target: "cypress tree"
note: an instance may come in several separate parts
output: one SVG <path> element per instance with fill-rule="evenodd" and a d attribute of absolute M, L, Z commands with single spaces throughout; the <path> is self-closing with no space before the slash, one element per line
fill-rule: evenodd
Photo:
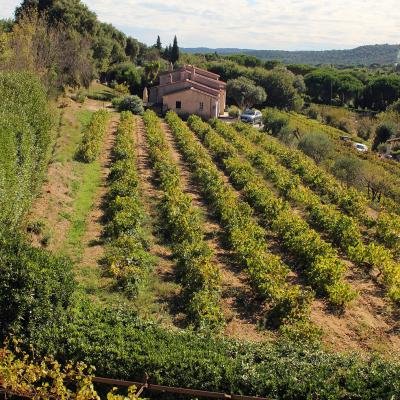
<path fill-rule="evenodd" d="M 158 34 L 156 43 L 155 48 L 157 48 L 160 52 L 162 49 L 162 45 L 161 40 L 159 35 Z"/>
<path fill-rule="evenodd" d="M 176 35 L 175 34 L 173 44 L 170 55 L 170 60 L 173 64 L 174 63 L 177 61 L 178 61 L 180 53 L 179 49 Z"/>

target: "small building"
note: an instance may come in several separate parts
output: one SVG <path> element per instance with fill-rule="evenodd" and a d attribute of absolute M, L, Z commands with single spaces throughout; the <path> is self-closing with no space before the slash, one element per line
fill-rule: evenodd
<path fill-rule="evenodd" d="M 226 83 L 219 80 L 220 76 L 205 70 L 189 65 L 185 65 L 177 70 L 172 70 L 159 74 L 159 82 L 158 86 L 150 88 L 149 99 L 149 104 L 161 107 L 163 112 L 170 110 L 174 111 L 178 114 L 183 116 L 195 114 L 207 119 L 224 114 L 226 102 Z"/>

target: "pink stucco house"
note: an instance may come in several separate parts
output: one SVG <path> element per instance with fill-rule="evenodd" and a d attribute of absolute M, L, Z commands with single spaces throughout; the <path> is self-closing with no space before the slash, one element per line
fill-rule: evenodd
<path fill-rule="evenodd" d="M 223 115 L 226 103 L 226 83 L 219 80 L 220 76 L 205 70 L 189 65 L 185 65 L 178 69 L 165 72 L 159 74 L 159 85 L 151 88 L 148 100 L 150 104 L 162 106 L 162 111 L 172 110 L 182 115 L 196 114 L 206 119 Z"/>

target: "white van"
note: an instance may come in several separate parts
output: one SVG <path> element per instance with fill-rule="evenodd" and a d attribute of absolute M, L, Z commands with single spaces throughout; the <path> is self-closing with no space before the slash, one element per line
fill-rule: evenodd
<path fill-rule="evenodd" d="M 353 145 L 356 150 L 362 152 L 366 152 L 368 151 L 368 147 L 364 144 L 356 142 Z"/>

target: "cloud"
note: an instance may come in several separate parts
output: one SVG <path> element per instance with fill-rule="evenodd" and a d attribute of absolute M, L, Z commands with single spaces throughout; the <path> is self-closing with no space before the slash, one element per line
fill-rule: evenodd
<path fill-rule="evenodd" d="M 385 43 L 399 43 L 398 28 L 400 24 L 400 8 L 397 0 L 383 0 L 379 2 L 368 0 L 286 0 L 221 0 L 217 2 L 213 0 L 171 0 L 167 2 L 159 0 L 149 2 L 145 0 L 120 0 L 116 6 L 114 0 L 83 0 L 87 5 L 98 14 L 100 19 L 113 24 L 127 33 L 148 44 L 154 43 L 158 34 L 167 45 L 176 33 L 181 46 L 188 47 L 204 46 L 211 47 L 237 47 L 263 49 L 308 49 L 349 48 L 364 44 Z M 13 0 L 0 0 L 0 17 L 10 16 L 17 2 Z"/>

